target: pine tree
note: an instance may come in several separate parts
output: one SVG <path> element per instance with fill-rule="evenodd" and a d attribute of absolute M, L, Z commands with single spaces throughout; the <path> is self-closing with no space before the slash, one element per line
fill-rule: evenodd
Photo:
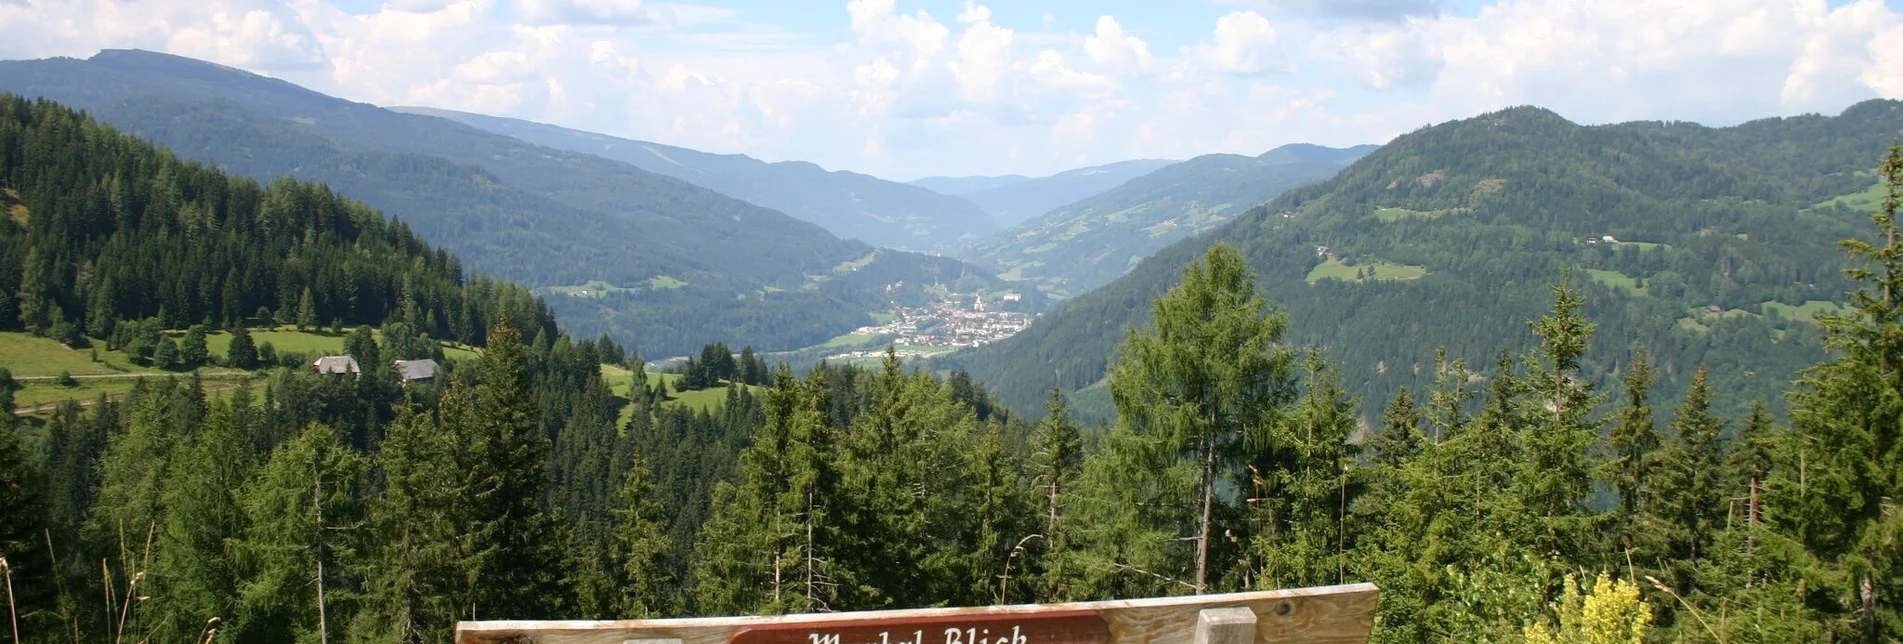
<path fill-rule="evenodd" d="M 1082 471 L 1084 453 L 1081 429 L 1071 417 L 1061 388 L 1052 387 L 1046 415 L 1032 430 L 1026 468 L 1031 487 L 1032 506 L 1039 510 L 1042 542 L 1035 551 L 1044 554 L 1036 560 L 1040 574 L 1036 587 L 1036 601 L 1054 602 L 1071 599 L 1066 562 L 1073 546 L 1067 509 Z"/>
<path fill-rule="evenodd" d="M 550 444 L 538 421 L 541 412 L 529 374 L 529 351 L 505 314 L 489 332 L 486 349 L 480 364 L 472 408 L 453 422 L 445 411 L 444 430 L 468 435 L 465 472 L 475 478 L 469 488 L 473 494 L 469 546 L 472 584 L 469 610 L 477 619 L 544 618 L 564 600 L 559 587 L 563 544 L 562 527 L 543 512 Z"/>
<path fill-rule="evenodd" d="M 471 495 L 458 455 L 464 452 L 464 437 L 440 430 L 430 417 L 404 406 L 392 422 L 375 458 L 384 483 L 384 490 L 370 500 L 371 531 L 376 545 L 370 553 L 364 607 L 350 625 L 351 640 L 367 642 L 405 642 L 445 641 L 456 618 L 468 614 L 468 554 L 464 548 Z M 445 412 L 467 406 L 468 389 L 452 383 L 442 396 Z"/>
<path fill-rule="evenodd" d="M 1281 458 L 1257 459 L 1256 466 L 1264 482 L 1257 484 L 1250 502 L 1254 519 L 1251 560 L 1260 562 L 1261 571 L 1255 585 L 1260 589 L 1345 583 L 1348 560 L 1348 506 L 1358 495 L 1359 485 L 1350 481 L 1351 468 L 1360 450 L 1348 442 L 1356 430 L 1355 399 L 1351 399 L 1317 349 L 1310 349 L 1303 365 L 1305 394 L 1292 411 L 1285 434 L 1272 439 L 1289 452 Z"/>
<path fill-rule="evenodd" d="M 237 617 L 234 609 L 240 572 L 234 568 L 227 544 L 241 535 L 245 522 L 238 496 L 251 474 L 250 455 L 238 434 L 235 410 L 226 402 L 214 403 L 205 423 L 177 448 L 164 481 L 163 500 L 165 511 L 158 533 L 158 557 L 152 574 L 156 589 L 151 592 L 159 620 L 159 639 L 167 641 L 198 640 L 212 617 L 228 623 Z"/>
<path fill-rule="evenodd" d="M 1608 544 L 1614 552 L 1639 550 L 1655 552 L 1655 532 L 1642 524 L 1641 509 L 1653 502 L 1651 496 L 1660 492 L 1654 488 L 1662 441 L 1654 423 L 1649 394 L 1654 377 L 1646 354 L 1642 349 L 1635 352 L 1624 378 L 1625 404 L 1617 414 L 1607 439 L 1609 458 L 1603 468 L 1603 477 L 1618 495 L 1619 504 L 1609 520 L 1612 543 Z"/>
<path fill-rule="evenodd" d="M 318 324 L 318 316 L 315 303 L 310 289 L 306 287 L 297 301 L 296 307 L 295 322 L 298 329 L 304 331 L 315 329 Z"/>
<path fill-rule="evenodd" d="M 1155 328 L 1146 334 L 1132 331 L 1120 348 L 1109 382 L 1120 420 L 1139 435 L 1163 437 L 1168 450 L 1195 464 L 1200 474 L 1191 498 L 1179 500 L 1197 507 L 1192 578 L 1196 593 L 1209 592 L 1213 575 L 1229 568 L 1223 561 L 1211 561 L 1225 528 L 1220 523 L 1228 511 L 1216 492 L 1223 479 L 1233 475 L 1248 452 L 1274 448 L 1262 436 L 1292 397 L 1290 352 L 1279 344 L 1287 323 L 1285 315 L 1270 311 L 1243 256 L 1232 247 L 1216 244 L 1202 262 L 1187 267 L 1181 283 L 1154 302 Z M 1245 451 L 1245 436 L 1257 444 Z"/>
<path fill-rule="evenodd" d="M 233 544 L 246 579 L 236 595 L 240 618 L 229 625 L 238 641 L 325 641 L 344 632 L 352 605 L 363 514 L 357 486 L 364 468 L 362 458 L 341 442 L 337 430 L 323 425 L 312 425 L 273 452 L 260 473 L 243 490 L 243 510 L 249 524 L 241 540 Z"/>
<path fill-rule="evenodd" d="M 228 365 L 242 369 L 251 369 L 258 366 L 259 359 L 258 352 L 248 328 L 241 325 L 231 329 L 232 338 L 227 349 L 226 361 Z"/>
<path fill-rule="evenodd" d="M 623 482 L 615 497 L 612 562 L 617 565 L 619 597 L 616 606 L 617 617 L 625 619 L 673 617 L 681 610 L 679 585 L 667 568 L 670 545 L 662 524 L 663 513 L 645 460 L 637 457 L 628 469 Z"/>
<path fill-rule="evenodd" d="M 17 386 L 9 370 L 0 366 L 0 559 L 11 580 L 7 590 L 10 611 L 30 616 L 39 611 L 52 609 L 55 598 L 55 574 L 43 540 L 49 529 L 45 493 L 39 474 L 22 440 L 20 424 L 14 418 L 14 390 Z"/>
<path fill-rule="evenodd" d="M 1520 461 L 1514 484 L 1525 508 L 1537 517 L 1538 532 L 1532 543 L 1542 552 L 1576 551 L 1577 544 L 1585 542 L 1589 526 L 1584 504 L 1592 491 L 1595 468 L 1590 455 L 1600 436 L 1596 423 L 1589 415 L 1599 399 L 1580 375 L 1580 362 L 1596 325 L 1578 313 L 1584 298 L 1571 285 L 1571 271 L 1567 268 L 1552 289 L 1554 301 L 1551 312 L 1529 324 L 1542 343 L 1528 358 L 1527 392 L 1532 395 L 1523 401 L 1527 426 L 1519 433 Z"/>
<path fill-rule="evenodd" d="M 1407 389 L 1403 387 L 1387 405 L 1383 414 L 1382 430 L 1373 437 L 1371 445 L 1375 453 L 1373 460 L 1377 466 L 1397 470 L 1418 456 L 1422 447 L 1423 436 L 1420 431 L 1421 415 Z"/>
<path fill-rule="evenodd" d="M 1696 589 L 1695 571 L 1701 557 L 1709 556 L 1712 544 L 1728 513 L 1728 489 L 1719 478 L 1725 458 L 1721 440 L 1722 422 L 1711 415 L 1707 373 L 1702 367 L 1695 376 L 1673 424 L 1675 437 L 1660 458 L 1659 486 L 1671 492 L 1650 498 L 1656 531 L 1665 539 L 1665 548 L 1659 563 L 1665 580 L 1682 595 Z"/>

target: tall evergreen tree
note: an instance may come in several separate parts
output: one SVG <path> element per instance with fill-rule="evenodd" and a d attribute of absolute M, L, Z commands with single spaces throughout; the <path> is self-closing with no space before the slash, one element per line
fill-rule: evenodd
<path fill-rule="evenodd" d="M 1246 438 L 1258 443 L 1254 451 L 1275 448 L 1265 443 L 1293 394 L 1290 351 L 1279 344 L 1287 324 L 1286 316 L 1272 310 L 1257 289 L 1246 259 L 1231 246 L 1214 245 L 1203 261 L 1186 267 L 1181 283 L 1154 302 L 1154 329 L 1143 334 L 1133 330 L 1123 343 L 1109 382 L 1119 418 L 1137 434 L 1163 438 L 1167 449 L 1194 463 L 1200 475 L 1191 498 L 1181 500 L 1197 507 L 1192 584 L 1198 594 L 1211 590 L 1212 575 L 1227 569 L 1218 540 L 1225 532 L 1221 523 L 1237 499 L 1219 492 L 1225 478 L 1234 477 L 1250 450 L 1244 448 Z"/>
<path fill-rule="evenodd" d="M 1528 358 L 1527 397 L 1521 402 L 1529 407 L 1522 413 L 1528 424 L 1519 434 L 1521 460 L 1515 478 L 1516 489 L 1526 509 L 1538 519 L 1531 543 L 1541 552 L 1577 551 L 1577 544 L 1588 542 L 1589 519 L 1584 504 L 1592 492 L 1595 469 L 1591 455 L 1600 435 L 1597 423 L 1590 415 L 1599 398 L 1580 374 L 1580 365 L 1588 343 L 1597 325 L 1580 314 L 1584 296 L 1571 285 L 1571 271 L 1567 268 L 1552 288 L 1553 308 L 1548 314 L 1528 324 L 1542 342 Z"/>
<path fill-rule="evenodd" d="M 312 425 L 273 453 L 258 476 L 244 489 L 243 509 L 249 524 L 242 539 L 233 544 L 246 577 L 236 597 L 240 610 L 237 620 L 228 621 L 240 641 L 330 641 L 343 633 L 358 600 L 353 589 L 361 582 L 357 572 L 364 516 L 358 487 L 364 460 L 340 441 L 337 429 L 322 425 Z"/>
<path fill-rule="evenodd" d="M 250 453 L 237 434 L 237 414 L 228 402 L 213 404 L 204 424 L 181 442 L 169 464 L 163 487 L 164 513 L 158 535 L 158 557 L 153 569 L 154 590 L 150 592 L 158 615 L 161 641 L 200 640 L 209 620 L 216 618 L 228 623 L 233 620 L 239 573 L 234 567 L 228 544 L 242 534 L 246 521 L 239 504 L 239 493 L 251 475 Z"/>
<path fill-rule="evenodd" d="M 1084 453 L 1081 429 L 1071 417 L 1061 388 L 1052 387 L 1046 415 L 1032 430 L 1026 467 L 1031 488 L 1032 506 L 1038 510 L 1042 539 L 1032 551 L 1044 554 L 1035 560 L 1039 574 L 1035 597 L 1040 601 L 1063 601 L 1071 598 L 1066 563 L 1073 547 L 1068 508 L 1083 466 Z"/>

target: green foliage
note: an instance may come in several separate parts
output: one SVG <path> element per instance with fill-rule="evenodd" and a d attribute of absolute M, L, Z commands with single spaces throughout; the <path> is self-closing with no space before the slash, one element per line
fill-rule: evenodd
<path fill-rule="evenodd" d="M 1525 629 L 1525 638 L 1529 644 L 1641 644 L 1645 643 L 1652 612 L 1651 607 L 1640 599 L 1639 588 L 1623 579 L 1615 581 L 1601 571 L 1589 593 L 1582 593 L 1572 574 L 1565 577 L 1563 595 L 1555 608 L 1558 622 L 1556 629 L 1545 621 L 1536 622 Z"/>
<path fill-rule="evenodd" d="M 1218 498 L 1217 487 L 1239 475 L 1252 454 L 1289 449 L 1282 437 L 1267 433 L 1278 421 L 1280 408 L 1292 394 L 1290 351 L 1279 344 L 1287 323 L 1285 316 L 1271 312 L 1242 256 L 1230 247 L 1217 245 L 1202 262 L 1186 267 L 1182 284 L 1154 303 L 1155 329 L 1149 333 L 1129 332 L 1111 377 L 1111 390 L 1122 422 L 1136 435 L 1150 439 L 1171 459 L 1191 464 L 1201 474 L 1192 494 L 1174 502 L 1199 507 L 1192 585 L 1200 594 L 1232 563 L 1209 558 L 1223 554 L 1213 540 L 1232 526 L 1220 523 L 1240 499 Z"/>

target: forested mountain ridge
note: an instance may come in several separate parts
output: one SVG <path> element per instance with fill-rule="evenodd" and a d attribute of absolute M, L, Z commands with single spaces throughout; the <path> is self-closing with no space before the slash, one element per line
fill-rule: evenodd
<path fill-rule="evenodd" d="M 1003 228 L 1011 228 L 1060 206 L 1112 189 L 1125 182 L 1176 162 L 1171 160 L 1140 159 L 1074 169 L 1052 175 L 1015 181 L 999 186 L 963 193 L 958 195 L 980 206 Z"/>
<path fill-rule="evenodd" d="M 627 139 L 522 120 L 432 108 L 392 107 L 393 111 L 439 117 L 539 145 L 621 161 L 650 172 L 676 178 L 822 226 L 835 235 L 874 245 L 906 250 L 945 250 L 962 240 L 992 233 L 998 228 L 979 206 L 960 198 L 852 172 L 827 170 L 810 163 L 794 161 L 770 163 L 739 154 L 715 154 L 669 145 Z"/>
<path fill-rule="evenodd" d="M 25 330 L 83 348 L 87 338 L 113 338 L 125 323 L 154 320 L 160 329 L 181 329 L 197 323 L 220 329 L 280 319 L 304 325 L 373 326 L 400 320 L 412 333 L 481 345 L 493 321 L 508 313 L 522 330 L 553 336 L 555 322 L 545 303 L 522 287 L 465 273 L 460 259 L 430 246 L 404 224 L 389 221 L 363 204 L 335 196 L 326 186 L 282 179 L 263 185 L 190 162 L 63 107 L 0 93 L 0 192 L 11 202 L 10 217 L 0 221 L 0 330 Z"/>
<path fill-rule="evenodd" d="M 1170 286 L 1179 267 L 1216 241 L 1236 245 L 1260 273 L 1270 298 L 1287 309 L 1293 338 L 1335 351 L 1350 391 L 1370 401 L 1422 382 L 1437 346 L 1471 361 L 1483 360 L 1503 342 L 1518 348 L 1533 340 L 1520 323 L 1539 310 L 1545 284 L 1564 265 L 1578 266 L 1588 313 L 1602 325 L 1582 372 L 1601 384 L 1615 378 L 1633 345 L 1645 345 L 1661 364 L 1661 395 L 1675 398 L 1696 366 L 1709 366 L 1720 404 L 1729 413 L 1760 397 L 1779 410 L 1782 387 L 1822 354 L 1812 317 L 1841 305 L 1846 287 L 1835 242 L 1858 234 L 1881 148 L 1903 130 L 1903 103 L 1877 100 L 1853 105 L 1839 115 L 1766 119 L 1726 128 L 1652 122 L 1580 127 L 1545 109 L 1520 107 L 1429 127 L 1398 138 L 1325 182 L 1293 190 L 1221 228 L 1169 247 L 1108 286 L 1073 300 L 1012 339 L 951 358 L 1023 410 L 1037 404 L 1030 392 L 1055 384 L 1077 392 L 1098 383 L 1123 328 L 1148 320 L 1144 303 Z M 1100 389 L 1089 389 L 1079 405 L 1106 411 Z"/>
<path fill-rule="evenodd" d="M 1174 242 L 1225 223 L 1240 212 L 1263 203 L 1290 188 L 1325 179 L 1344 166 L 1376 149 L 1370 145 L 1341 149 L 1291 143 L 1255 157 L 1225 154 L 1205 155 L 1158 169 L 1127 181 L 1108 191 L 1059 207 L 1005 231 L 960 247 L 958 257 L 987 267 L 1014 281 L 1028 281 L 1056 296 L 1067 297 L 1083 294 L 1116 278 L 1145 257 Z"/>
<path fill-rule="evenodd" d="M 675 179 L 595 156 L 540 147 L 442 119 L 398 113 L 322 95 L 284 82 L 190 59 L 148 52 L 108 50 L 86 60 L 0 61 L 0 90 L 53 98 L 190 156 L 257 179 L 286 175 L 318 180 L 384 211 L 463 257 L 477 270 L 540 288 L 570 330 L 592 336 L 607 332 L 650 355 L 685 355 L 709 340 L 724 339 L 768 349 L 811 345 L 870 322 L 866 312 L 886 308 L 886 286 L 903 280 L 909 288 L 895 295 L 922 297 L 925 286 L 962 280 L 990 283 L 990 275 L 950 259 L 886 250 L 834 237 L 818 226 Z M 582 287 L 599 281 L 588 297 L 572 297 L 555 287 Z"/>

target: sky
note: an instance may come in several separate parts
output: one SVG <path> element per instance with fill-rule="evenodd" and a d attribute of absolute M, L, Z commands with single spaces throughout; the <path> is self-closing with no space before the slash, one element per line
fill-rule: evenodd
<path fill-rule="evenodd" d="M 1132 158 L 1181 159 L 1214 152 L 1256 154 L 1293 141 L 1342 146 L 1382 142 L 1421 127 L 1516 105 L 1539 105 L 1586 124 L 1639 120 L 1689 120 L 1720 127 L 1762 117 L 1838 112 L 1861 99 L 1903 97 L 1903 0 L 937 0 L 0 0 L 0 58 L 87 57 L 103 48 L 140 48 L 195 57 L 295 82 L 325 93 L 374 104 L 430 106 L 533 120 L 624 137 L 778 161 L 797 160 L 904 181 L 927 175 L 1042 174 Z"/>

